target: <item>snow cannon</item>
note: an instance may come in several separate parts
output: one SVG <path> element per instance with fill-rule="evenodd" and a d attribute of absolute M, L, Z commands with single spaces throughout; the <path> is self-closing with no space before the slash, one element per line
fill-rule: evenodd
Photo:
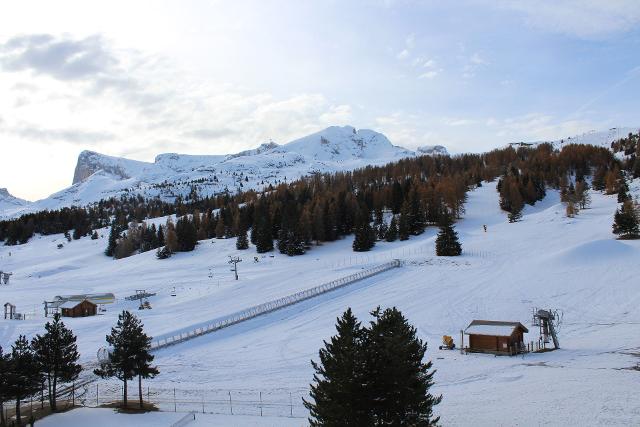
<path fill-rule="evenodd" d="M 442 345 L 438 347 L 441 350 L 451 350 L 455 349 L 455 344 L 452 337 L 450 336 L 444 335 L 442 338 Z"/>

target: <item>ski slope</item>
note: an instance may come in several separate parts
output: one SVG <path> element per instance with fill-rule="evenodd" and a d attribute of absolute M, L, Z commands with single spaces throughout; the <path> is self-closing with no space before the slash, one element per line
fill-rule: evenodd
<path fill-rule="evenodd" d="M 210 240 L 201 242 L 194 252 L 177 255 L 169 260 L 156 260 L 153 251 L 114 262 L 103 255 L 107 234 L 96 242 L 86 238 L 68 243 L 60 236 L 41 237 L 19 247 L 0 247 L 0 269 L 14 272 L 9 286 L 0 287 L 1 298 L 17 305 L 20 312 L 34 312 L 37 317 L 23 321 L 0 320 L 0 345 L 8 345 L 22 332 L 30 336 L 42 330 L 42 300 L 65 293 L 114 292 L 118 299 L 102 316 L 64 320 L 76 332 L 83 362 L 91 362 L 121 309 L 136 310 L 150 335 L 160 335 L 305 289 L 365 269 L 387 259 L 402 258 L 404 266 L 276 312 L 156 352 L 156 360 L 162 374 L 149 383 L 153 386 L 189 389 L 298 389 L 307 387 L 313 375 L 309 360 L 317 358 L 317 351 L 334 332 L 335 319 L 349 306 L 363 322 L 370 320 L 368 312 L 378 305 L 399 307 L 429 344 L 428 356 L 437 370 L 435 392 L 445 395 L 437 410 L 445 425 L 636 425 L 640 423 L 640 397 L 636 392 L 639 372 L 631 369 L 637 364 L 640 346 L 636 338 L 640 329 L 639 294 L 636 282 L 640 241 L 614 241 L 610 228 L 616 205 L 615 197 L 592 192 L 593 205 L 572 219 L 566 218 L 557 193 L 549 190 L 546 198 L 532 207 L 527 207 L 522 221 L 511 225 L 499 209 L 495 183 L 489 183 L 469 193 L 464 219 L 456 225 L 466 254 L 455 258 L 434 257 L 435 228 L 406 242 L 379 242 L 372 252 L 358 256 L 351 251 L 352 238 L 314 248 L 304 256 L 291 258 L 275 253 L 259 257 L 254 250 L 236 252 L 234 240 Z M 463 354 L 437 350 L 442 334 L 452 335 L 459 346 L 459 332 L 475 319 L 514 320 L 529 326 L 532 307 L 562 309 L 564 316 L 559 335 L 561 350 L 515 358 Z M 138 311 L 136 303 L 123 300 L 138 289 L 159 293 L 150 299 L 153 310 Z M 227 255 L 243 256 L 237 283 L 227 264 Z M 531 327 L 524 339 L 537 340 L 537 331 Z M 62 241 L 64 249 L 55 248 Z"/>

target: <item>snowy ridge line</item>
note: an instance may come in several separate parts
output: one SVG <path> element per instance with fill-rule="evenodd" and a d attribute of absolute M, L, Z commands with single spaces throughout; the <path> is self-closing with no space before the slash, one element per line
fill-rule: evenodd
<path fill-rule="evenodd" d="M 257 317 L 298 303 L 314 297 L 351 284 L 401 266 L 401 261 L 396 259 L 367 270 L 337 279 L 327 283 L 290 295 L 242 310 L 224 317 L 194 325 L 186 332 L 163 334 L 151 342 L 151 350 L 154 351 L 198 337 Z"/>

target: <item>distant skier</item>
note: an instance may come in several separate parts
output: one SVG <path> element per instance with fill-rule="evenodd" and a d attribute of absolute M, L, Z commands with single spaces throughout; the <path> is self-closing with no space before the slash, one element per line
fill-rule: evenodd
<path fill-rule="evenodd" d="M 258 263 L 259 261 L 258 257 L 256 256 L 254 256 L 254 263 Z"/>
<path fill-rule="evenodd" d="M 483 225 L 484 231 L 485 232 L 487 232 L 487 225 Z"/>

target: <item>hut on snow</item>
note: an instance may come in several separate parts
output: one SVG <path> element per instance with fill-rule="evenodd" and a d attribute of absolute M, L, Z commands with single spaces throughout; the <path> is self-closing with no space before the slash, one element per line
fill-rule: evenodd
<path fill-rule="evenodd" d="M 524 333 L 528 333 L 528 329 L 519 322 L 479 320 L 473 320 L 465 330 L 465 334 L 469 336 L 469 344 L 467 348 L 467 352 L 472 352 L 487 353 L 499 355 L 514 355 L 526 351 L 526 347 L 524 343 Z"/>
<path fill-rule="evenodd" d="M 70 300 L 65 302 L 58 307 L 60 308 L 62 317 L 80 317 L 95 316 L 97 313 L 97 304 L 87 299 L 80 301 L 74 301 Z"/>

